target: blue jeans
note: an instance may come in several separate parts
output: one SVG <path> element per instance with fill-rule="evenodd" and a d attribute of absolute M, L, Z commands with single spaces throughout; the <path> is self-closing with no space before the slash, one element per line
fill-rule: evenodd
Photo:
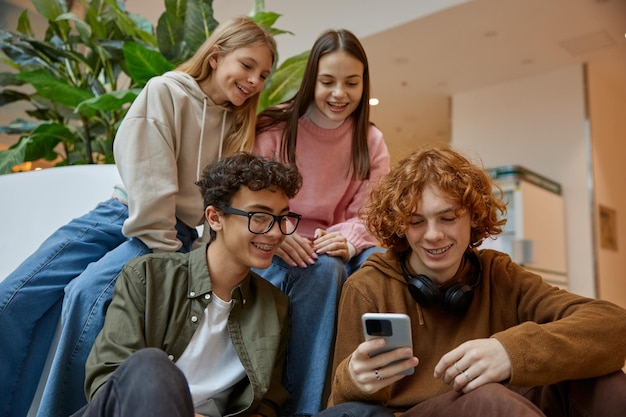
<path fill-rule="evenodd" d="M 0 412 L 1 417 L 25 417 L 38 385 L 60 316 L 62 320 L 62 331 L 44 391 L 38 415 L 48 417 L 67 416 L 86 404 L 84 392 L 84 366 L 94 341 L 103 325 L 105 312 L 110 302 L 116 278 L 127 260 L 151 252 L 139 239 L 124 237 L 121 226 L 128 216 L 127 206 L 118 200 L 110 198 L 85 215 L 73 220 L 53 233 L 40 247 L 0 284 L 0 391 L 3 397 Z M 184 245 L 182 250 L 189 250 L 197 234 L 195 230 L 178 223 L 178 235 Z"/>
<path fill-rule="evenodd" d="M 145 348 L 134 353 L 127 359 L 113 372 L 108 380 L 98 391 L 91 402 L 76 413 L 71 417 L 115 417 L 119 416 L 146 417 L 164 416 L 173 417 L 194 417 L 193 403 L 188 384 L 184 375 L 162 350 L 154 348 Z"/>
<path fill-rule="evenodd" d="M 324 406 L 324 388 L 333 353 L 338 305 L 341 289 L 347 277 L 359 268 L 361 264 L 372 253 L 385 250 L 381 248 L 374 247 L 365 250 L 345 264 L 338 258 L 325 255 L 320 256 L 315 263 L 306 268 L 292 267 L 277 256 L 273 257 L 272 265 L 266 269 L 255 271 L 289 296 L 291 308 L 290 316 L 291 335 L 288 347 L 284 379 L 284 383 L 290 394 L 290 399 L 283 410 L 283 416 L 302 415 L 312 415 L 320 411 Z"/>

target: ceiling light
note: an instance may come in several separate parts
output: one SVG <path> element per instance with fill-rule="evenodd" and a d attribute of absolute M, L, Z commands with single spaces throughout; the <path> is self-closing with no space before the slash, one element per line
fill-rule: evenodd
<path fill-rule="evenodd" d="M 379 99 L 375 98 L 370 98 L 369 103 L 372 106 L 377 106 L 379 103 Z"/>

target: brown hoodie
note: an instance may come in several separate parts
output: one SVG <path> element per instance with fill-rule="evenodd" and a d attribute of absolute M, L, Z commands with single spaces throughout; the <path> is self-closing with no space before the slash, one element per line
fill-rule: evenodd
<path fill-rule="evenodd" d="M 502 343 L 511 361 L 511 384 L 519 386 L 533 386 L 550 384 L 563 380 L 594 377 L 616 371 L 623 367 L 626 355 L 626 310 L 608 302 L 581 297 L 549 285 L 538 276 L 513 263 L 508 255 L 492 250 L 477 251 L 482 267 L 481 280 L 475 291 L 473 300 L 467 312 L 460 317 L 446 312 L 439 306 L 424 309 L 414 301 L 409 292 L 395 253 L 391 251 L 374 254 L 364 263 L 361 269 L 347 280 L 341 295 L 330 406 L 349 401 L 366 401 L 384 405 L 397 412 L 404 411 L 425 400 L 453 389 L 433 376 L 435 366 L 443 355 L 468 340 L 493 337 Z M 372 395 L 360 391 L 349 375 L 348 365 L 351 353 L 364 341 L 360 316 L 366 312 L 382 312 L 405 313 L 411 318 L 414 353 L 420 361 L 414 373 Z M 476 282 L 477 269 L 466 257 L 453 280 L 472 284 Z"/>

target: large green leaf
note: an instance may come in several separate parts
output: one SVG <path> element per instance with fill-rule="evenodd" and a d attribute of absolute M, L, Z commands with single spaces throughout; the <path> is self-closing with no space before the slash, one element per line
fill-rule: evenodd
<path fill-rule="evenodd" d="M 167 59 L 171 60 L 182 61 L 185 56 L 187 55 L 184 42 L 184 35 L 185 31 L 184 24 L 184 18 L 180 18 L 176 15 L 166 10 L 159 18 L 157 29 L 157 39 L 159 50 Z"/>
<path fill-rule="evenodd" d="M 85 59 L 83 54 L 74 50 L 66 48 L 61 45 L 56 45 L 34 39 L 26 39 L 27 42 L 37 51 L 38 55 L 44 55 L 48 61 L 58 63 L 63 65 L 67 64 L 66 60 L 76 63 L 85 63 Z"/>
<path fill-rule="evenodd" d="M 92 117 L 99 112 L 104 112 L 118 110 L 125 104 L 132 103 L 142 89 L 133 89 L 131 90 L 116 91 L 104 94 L 84 101 L 79 104 L 76 109 L 76 112 L 86 117 Z"/>
<path fill-rule="evenodd" d="M 218 25 L 213 15 L 212 1 L 208 0 L 188 0 L 188 7 L 185 22 L 185 42 L 190 51 L 196 51 L 209 36 Z"/>
<path fill-rule="evenodd" d="M 123 49 L 127 68 L 129 74 L 138 85 L 143 86 L 151 78 L 156 75 L 160 75 L 174 68 L 174 65 L 165 59 L 159 52 L 151 50 L 135 42 L 126 42 Z"/>
<path fill-rule="evenodd" d="M 284 34 L 293 34 L 292 32 L 272 27 L 274 24 L 281 15 L 274 12 L 270 12 L 260 11 L 255 13 L 252 17 L 253 21 L 268 29 L 273 36 Z"/>
<path fill-rule="evenodd" d="M 20 164 L 24 162 L 24 160 L 27 144 L 27 140 L 20 140 L 17 144 L 13 145 L 10 149 L 0 152 L 0 174 L 6 174 L 11 173 L 13 167 Z"/>
<path fill-rule="evenodd" d="M 48 21 L 53 21 L 60 15 L 67 12 L 67 4 L 65 0 L 32 0 L 32 2 L 39 14 L 46 18 Z"/>
<path fill-rule="evenodd" d="M 22 69 L 30 70 L 44 67 L 51 71 L 55 70 L 53 65 L 49 62 L 49 58 L 30 43 L 30 39 L 22 35 L 10 32 L 4 29 L 0 28 L 0 48 L 8 60 L 12 61 L 10 65 Z"/>
<path fill-rule="evenodd" d="M 29 133 L 37 127 L 39 123 L 33 123 L 33 122 L 18 118 L 18 119 L 14 120 L 7 125 L 0 126 L 0 133 L 3 133 L 11 135 L 21 135 L 25 133 Z M 0 155 L 2 154 L 0 151 Z"/>
<path fill-rule="evenodd" d="M 2 106 L 19 101 L 25 100 L 28 101 L 29 99 L 29 95 L 22 93 L 18 91 L 7 89 L 2 89 L 0 92 L 0 106 Z"/>
<path fill-rule="evenodd" d="M 64 125 L 56 123 L 43 123 L 36 127 L 33 131 L 31 135 L 20 138 L 19 142 L 6 151 L 0 152 L 0 174 L 10 173 L 14 166 L 27 161 L 35 161 L 40 159 L 53 160 L 59 156 L 54 150 L 57 144 L 63 141 L 72 140 L 74 135 L 70 129 Z"/>
<path fill-rule="evenodd" d="M 49 160 L 50 161 L 55 159 L 59 156 L 55 150 L 56 145 L 62 141 L 70 143 L 74 141 L 74 133 L 65 125 L 58 123 L 42 123 L 34 130 L 28 138 L 28 144 L 25 151 L 24 161 L 35 161 L 41 159 Z"/>
<path fill-rule="evenodd" d="M 266 108 L 271 106 L 293 98 L 299 87 L 303 76 L 309 54 L 309 50 L 298 55 L 289 58 L 283 62 L 277 70 L 273 72 L 260 97 L 259 108 L 259 112 Z"/>
<path fill-rule="evenodd" d="M 165 11 L 176 16 L 182 20 L 184 20 L 186 14 L 187 8 L 187 0 L 165 0 Z M 212 0 L 211 5 L 212 7 Z"/>
<path fill-rule="evenodd" d="M 30 37 L 34 37 L 35 36 L 33 31 L 32 30 L 27 10 L 24 10 L 20 15 L 18 19 L 17 30 L 18 32 L 22 34 Z"/>
<path fill-rule="evenodd" d="M 20 34 L 9 32 L 0 28 L 0 47 L 7 57 L 13 62 L 13 66 L 17 67 L 22 71 L 30 71 L 43 68 L 48 72 L 58 77 L 63 77 L 62 73 L 68 69 L 67 65 L 71 63 L 78 64 L 84 64 L 84 55 L 51 43 L 30 38 Z"/>
<path fill-rule="evenodd" d="M 142 40 L 147 44 L 154 47 L 157 47 L 157 41 L 155 35 L 153 26 L 151 22 L 146 18 L 134 13 L 128 13 L 128 16 L 132 21 L 136 27 L 137 31 L 136 32 L 138 38 Z"/>
<path fill-rule="evenodd" d="M 58 21 L 64 20 L 73 22 L 78 33 L 81 39 L 84 43 L 88 43 L 91 37 L 92 37 L 92 33 L 91 26 L 84 21 L 73 13 L 64 13 L 57 18 L 57 22 Z"/>
<path fill-rule="evenodd" d="M 151 33 L 147 32 L 141 27 L 137 26 L 136 22 L 129 15 L 126 11 L 120 8 L 116 0 L 105 0 L 114 16 L 112 20 L 119 29 L 123 37 L 130 37 L 140 39 L 151 45 L 155 45 L 156 41 L 154 37 Z"/>
<path fill-rule="evenodd" d="M 10 72 L 0 72 L 0 86 L 19 86 L 24 84 L 24 82 L 20 80 L 17 79 L 16 73 Z"/>
<path fill-rule="evenodd" d="M 44 70 L 39 70 L 35 71 L 18 73 L 17 79 L 30 83 L 37 91 L 40 95 L 44 97 L 70 107 L 75 107 L 81 102 L 93 97 L 93 93 L 84 89 L 72 86 L 66 80 L 58 78 Z"/>
<path fill-rule="evenodd" d="M 64 13 L 67 13 L 67 4 L 65 0 L 31 0 L 37 11 L 49 21 L 48 31 L 53 31 L 62 39 L 66 40 L 70 32 L 71 28 L 68 22 L 61 20 L 63 21 L 56 22 L 57 18 Z"/>
<path fill-rule="evenodd" d="M 101 0 L 92 0 L 89 4 L 85 13 L 85 21 L 91 28 L 94 37 L 99 39 L 103 39 L 108 36 L 107 27 L 107 22 L 110 20 L 105 18 L 105 10 L 103 4 Z"/>

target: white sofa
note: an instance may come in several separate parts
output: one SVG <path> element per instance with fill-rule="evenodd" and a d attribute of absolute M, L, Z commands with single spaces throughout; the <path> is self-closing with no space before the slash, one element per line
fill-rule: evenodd
<path fill-rule="evenodd" d="M 0 280 L 2 280 L 40 245 L 52 232 L 72 219 L 88 212 L 100 202 L 109 198 L 115 184 L 121 181 L 115 165 L 83 165 L 53 168 L 37 171 L 4 175 L 0 175 L 0 193 L 2 200 L 0 207 Z M 44 372 L 28 416 L 34 416 L 41 397 L 43 386 L 54 350 L 54 346 L 50 351 Z"/>

